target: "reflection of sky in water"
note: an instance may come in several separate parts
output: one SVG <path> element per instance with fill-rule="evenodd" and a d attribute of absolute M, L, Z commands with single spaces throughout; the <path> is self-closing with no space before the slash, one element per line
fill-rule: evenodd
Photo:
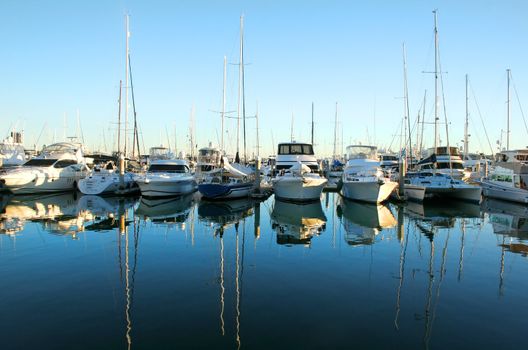
<path fill-rule="evenodd" d="M 528 286 L 528 233 L 526 208 L 508 203 L 487 200 L 480 206 L 444 204 L 438 205 L 375 206 L 342 200 L 335 194 L 325 194 L 321 203 L 300 206 L 275 202 L 273 197 L 260 204 L 244 200 L 230 203 L 200 202 L 195 196 L 158 201 L 106 198 L 86 198 L 64 194 L 39 197 L 15 197 L 1 203 L 0 233 L 0 294 L 2 349 L 41 347 L 94 349 L 99 348 L 171 348 L 177 343 L 180 347 L 243 348 L 328 348 L 356 346 L 360 348 L 445 348 L 453 344 L 474 348 L 510 348 L 523 343 L 524 311 L 528 306 L 525 291 Z"/>

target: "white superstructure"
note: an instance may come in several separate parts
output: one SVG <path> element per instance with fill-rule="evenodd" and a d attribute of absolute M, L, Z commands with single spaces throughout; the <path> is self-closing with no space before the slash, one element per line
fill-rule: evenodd
<path fill-rule="evenodd" d="M 196 181 L 190 171 L 187 161 L 183 160 L 156 160 L 151 163 L 146 174 L 134 177 L 136 182 L 140 188 L 141 196 L 150 197 L 175 196 L 187 194 L 195 191 L 197 187 Z"/>

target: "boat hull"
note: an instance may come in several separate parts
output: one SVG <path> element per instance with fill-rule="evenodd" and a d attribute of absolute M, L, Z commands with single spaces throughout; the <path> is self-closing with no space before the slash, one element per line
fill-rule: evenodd
<path fill-rule="evenodd" d="M 323 178 L 312 178 L 294 177 L 282 176 L 284 177 L 279 177 L 272 180 L 274 192 L 276 198 L 285 201 L 297 201 L 295 202 L 314 201 L 319 200 L 323 189 L 327 182 L 327 180 Z"/>
<path fill-rule="evenodd" d="M 528 190 L 517 188 L 510 187 L 492 183 L 488 181 L 484 181 L 481 183 L 482 187 L 483 196 L 487 197 L 500 199 L 513 202 L 528 204 Z"/>
<path fill-rule="evenodd" d="M 237 198 L 248 197 L 254 188 L 254 183 L 230 184 L 203 183 L 198 186 L 198 190 L 204 198 L 209 199 L 230 199 Z"/>
<path fill-rule="evenodd" d="M 83 172 L 73 173 L 60 173 L 52 174 L 41 172 L 30 172 L 26 173 L 7 174 L 1 177 L 0 182 L 0 191 L 9 191 L 15 194 L 26 194 L 69 191 L 73 191 L 77 189 L 77 183 L 85 176 Z"/>
<path fill-rule="evenodd" d="M 382 182 L 374 181 L 370 182 L 362 181 L 353 181 L 355 182 L 344 181 L 341 189 L 341 193 L 345 198 L 372 203 L 380 203 L 386 201 L 397 186 L 397 183 L 392 181 L 386 182 Z"/>
<path fill-rule="evenodd" d="M 426 199 L 439 198 L 451 199 L 455 199 L 472 202 L 480 202 L 482 197 L 482 189 L 478 186 L 466 185 L 468 186 L 439 187 L 426 187 L 425 196 Z"/>
<path fill-rule="evenodd" d="M 140 189 L 142 196 L 147 197 L 163 197 L 178 196 L 194 192 L 197 186 L 196 181 L 193 179 L 169 180 L 171 179 L 163 180 L 153 180 L 137 179 L 136 182 Z"/>
<path fill-rule="evenodd" d="M 130 174 L 124 174 L 123 183 L 121 182 L 119 174 L 108 174 L 104 175 L 89 176 L 79 181 L 77 185 L 80 192 L 87 195 L 119 194 L 127 192 L 133 192 L 138 190 L 132 175 Z"/>

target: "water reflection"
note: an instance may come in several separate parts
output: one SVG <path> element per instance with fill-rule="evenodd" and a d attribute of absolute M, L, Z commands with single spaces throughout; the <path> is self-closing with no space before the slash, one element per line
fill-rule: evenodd
<path fill-rule="evenodd" d="M 73 317 L 79 324 L 98 317 L 101 326 L 92 326 L 91 332 L 108 328 L 109 347 L 165 347 L 175 331 L 185 347 L 258 348 L 308 346 L 322 338 L 330 348 L 342 347 L 347 341 L 338 337 L 350 330 L 360 346 L 386 348 L 403 338 L 402 348 L 445 348 L 451 342 L 445 335 L 455 328 L 464 326 L 457 339 L 478 333 L 478 324 L 470 314 L 477 314 L 491 320 L 498 316 L 509 327 L 495 328 L 502 335 L 511 329 L 519 332 L 520 324 L 508 310 L 524 307 L 526 303 L 517 288 L 526 288 L 528 220 L 528 207 L 497 201 L 484 201 L 481 208 L 470 204 L 415 204 L 378 206 L 350 201 L 330 193 L 323 202 L 301 205 L 270 199 L 262 204 L 246 199 L 227 202 L 204 202 L 193 196 L 155 200 L 58 194 L 54 195 L 13 197 L 0 214 L 0 229 L 5 233 L 21 230 L 27 234 L 17 235 L 16 244 L 2 246 L 0 264 L 5 282 L 18 286 L 16 291 L 4 290 L 0 296 L 0 306 L 8 317 L 1 324 L 11 345 L 20 338 L 12 335 L 31 318 L 28 310 L 41 307 L 54 298 L 64 300 L 64 295 L 56 296 L 58 286 L 69 283 L 73 269 L 79 279 L 98 288 L 98 295 L 84 285 L 68 295 L 87 302 L 88 307 L 74 314 L 37 317 L 39 328 L 48 320 L 53 327 Z M 169 245 L 150 229 L 159 231 L 160 225 L 187 226 L 196 225 L 196 244 L 191 248 L 185 235 L 173 235 Z M 41 241 L 30 227 L 45 228 L 49 233 L 73 235 L 81 231 L 112 231 L 99 235 L 82 235 L 88 239 L 64 244 L 54 236 Z M 283 249 L 276 244 L 311 244 L 313 236 L 338 228 L 348 244 L 333 245 L 331 233 L 315 238 L 313 249 Z M 28 295 L 34 286 L 24 285 L 16 276 L 32 272 L 40 291 L 25 309 L 17 295 Z M 298 319 L 302 328 L 314 322 L 329 324 L 302 338 L 291 336 L 287 326 Z M 273 321 L 279 331 L 277 337 L 262 338 L 262 327 Z M 71 327 L 64 332 L 76 339 L 80 334 Z M 15 242 L 14 238 L 2 236 L 0 241 Z M 74 269 L 70 257 L 80 257 Z M 357 245 L 371 245 L 363 249 L 350 249 Z M 312 300 L 317 300 L 318 308 L 309 306 Z M 110 313 L 108 319 L 99 317 L 103 312 Z M 310 272 L 299 268 L 311 264 Z M 11 302 L 21 306 L 6 309 Z M 379 332 L 381 340 L 372 339 Z"/>
<path fill-rule="evenodd" d="M 50 194 L 28 195 L 12 197 L 0 215 L 0 233 L 14 234 L 23 230 L 26 222 L 37 222 L 41 224 L 44 230 L 52 234 L 61 235 L 69 235 L 76 240 L 78 232 L 108 230 L 117 226 L 116 216 L 132 207 L 136 200 L 132 198 L 115 198 L 92 196 L 78 196 L 75 192 Z"/>
<path fill-rule="evenodd" d="M 153 199 L 143 198 L 139 201 L 139 205 L 136 210 L 136 215 L 148 218 L 155 224 L 176 224 L 183 230 L 195 203 L 195 194 L 187 194 L 189 195 L 171 198 Z"/>
<path fill-rule="evenodd" d="M 271 215 L 272 227 L 275 231 L 277 235 L 277 244 L 300 244 L 309 245 L 314 235 L 319 235 L 325 230 L 327 218 L 324 213 L 320 202 L 301 204 L 285 202 L 275 198 L 273 209 Z"/>
<path fill-rule="evenodd" d="M 345 241 L 350 245 L 369 245 L 374 243 L 377 235 L 383 229 L 395 227 L 397 222 L 394 216 L 388 207 L 384 205 L 379 205 L 352 201 L 340 197 L 337 212 L 338 217 L 342 219 L 343 226 L 345 230 Z"/>
<path fill-rule="evenodd" d="M 242 198 L 244 199 L 239 199 L 222 202 L 208 201 L 200 201 L 198 205 L 198 214 L 200 220 L 214 227 L 216 231 L 215 233 L 222 235 L 227 228 L 238 223 L 243 219 L 253 215 L 254 201 L 248 198 Z"/>
<path fill-rule="evenodd" d="M 489 198 L 482 201 L 482 208 L 489 216 L 489 222 L 492 224 L 493 230 L 496 234 L 506 235 L 512 237 L 516 237 L 524 240 L 528 240 L 528 206 Z"/>

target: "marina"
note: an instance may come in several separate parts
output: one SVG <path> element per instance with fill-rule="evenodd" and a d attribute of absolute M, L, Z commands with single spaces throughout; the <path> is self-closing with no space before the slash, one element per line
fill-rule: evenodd
<path fill-rule="evenodd" d="M 522 45 L 528 31 L 524 16 L 528 5 L 474 2 L 420 3 L 291 2 L 193 1 L 52 1 L 46 4 L 8 1 L 0 12 L 3 53 L 0 59 L 0 228 L 0 325 L 3 349 L 176 349 L 517 349 L 524 344 L 528 254 L 528 128 L 522 105 L 528 88 L 527 52 Z"/>

